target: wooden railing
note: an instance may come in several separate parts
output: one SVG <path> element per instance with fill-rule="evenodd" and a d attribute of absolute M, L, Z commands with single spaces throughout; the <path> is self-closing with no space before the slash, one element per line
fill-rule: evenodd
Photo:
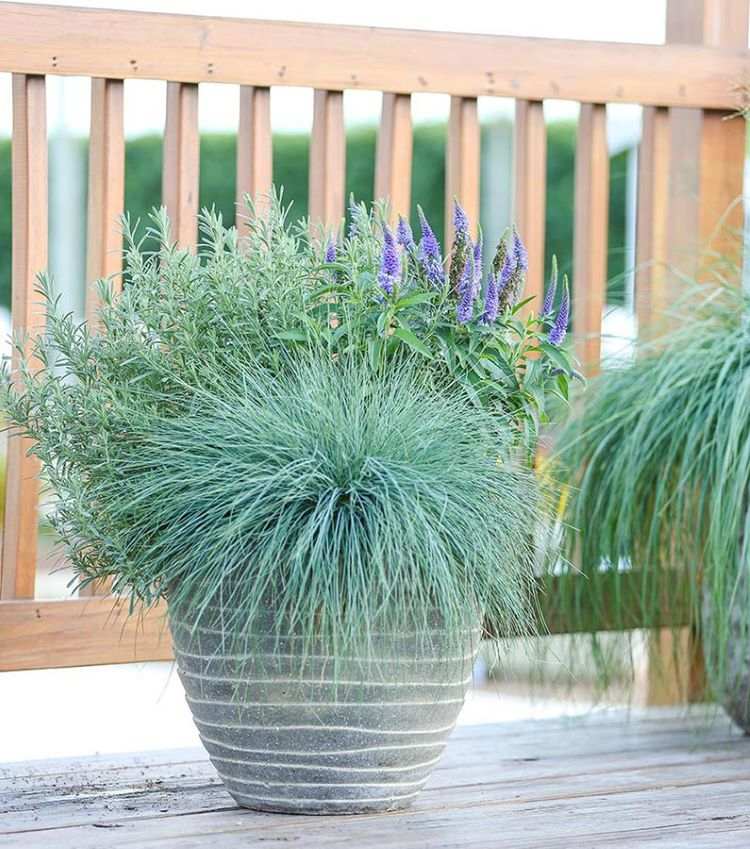
<path fill-rule="evenodd" d="M 126 80 L 145 78 L 168 81 L 162 194 L 182 246 L 195 243 L 199 168 L 198 100 L 200 82 L 239 83 L 240 112 L 237 152 L 237 197 L 268 192 L 272 181 L 270 106 L 273 86 L 305 86 L 315 89 L 310 166 L 310 214 L 330 226 L 337 226 L 344 212 L 345 145 L 343 91 L 368 88 L 384 92 L 376 161 L 375 193 L 390 198 L 394 213 L 409 213 L 412 151 L 411 94 L 437 91 L 451 96 L 446 158 L 446 202 L 457 196 L 475 222 L 479 212 L 480 134 L 476 99 L 481 96 L 515 98 L 515 218 L 529 248 L 528 294 L 543 293 L 546 150 L 544 99 L 579 101 L 574 220 L 574 326 L 579 356 L 589 374 L 598 370 L 602 308 L 605 302 L 609 165 L 605 104 L 627 102 L 645 106 L 639 168 L 637 308 L 644 322 L 668 297 L 667 266 L 678 260 L 687 271 L 686 245 L 696 254 L 732 201 L 742 193 L 745 136 L 743 120 L 723 120 L 743 105 L 741 85 L 750 79 L 747 0 L 669 1 L 666 45 L 617 44 L 179 16 L 0 3 L 0 71 L 13 73 L 13 322 L 16 330 L 32 331 L 40 326 L 39 306 L 33 292 L 35 274 L 47 264 L 47 152 L 45 83 L 46 75 L 82 75 L 92 78 L 88 232 L 88 279 L 119 273 L 117 218 L 123 207 L 124 168 L 123 91 Z M 124 624 L 124 611 L 104 596 L 57 601 L 35 601 L 38 485 L 36 463 L 21 440 L 10 442 L 0 588 L 0 669 L 115 662 L 171 656 L 163 621 L 157 614 Z M 95 315 L 94 292 L 87 292 L 87 316 Z M 682 624 L 682 609 L 661 624 Z M 567 623 L 552 615 L 553 630 L 565 631 Z M 742 209 L 736 205 L 732 221 L 741 223 Z"/>

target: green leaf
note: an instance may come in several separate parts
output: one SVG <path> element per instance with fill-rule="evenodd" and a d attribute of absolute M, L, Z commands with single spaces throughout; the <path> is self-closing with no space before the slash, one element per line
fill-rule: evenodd
<path fill-rule="evenodd" d="M 308 335 L 306 331 L 299 329 L 288 329 L 290 330 L 281 331 L 273 335 L 275 338 L 286 341 L 291 341 L 304 342 L 308 341 Z"/>
<path fill-rule="evenodd" d="M 402 308 L 434 300 L 435 293 L 416 293 L 396 300 L 395 308 Z"/>
<path fill-rule="evenodd" d="M 414 350 L 420 353 L 428 359 L 433 359 L 433 354 L 424 342 L 417 337 L 413 332 L 404 327 L 399 327 L 394 330 L 393 336 L 401 340 Z"/>
<path fill-rule="evenodd" d="M 572 372 L 572 367 L 569 359 L 564 351 L 546 342 L 540 342 L 539 349 L 548 357 L 569 376 Z"/>

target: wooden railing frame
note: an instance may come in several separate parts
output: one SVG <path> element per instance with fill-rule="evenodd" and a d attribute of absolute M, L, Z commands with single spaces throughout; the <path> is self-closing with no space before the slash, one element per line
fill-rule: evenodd
<path fill-rule="evenodd" d="M 645 325 L 669 299 L 668 264 L 685 261 L 675 254 L 686 238 L 694 246 L 705 240 L 731 201 L 742 192 L 744 125 L 725 119 L 748 102 L 740 87 L 750 80 L 750 54 L 746 48 L 748 0 L 706 0 L 689 4 L 668 0 L 668 45 L 638 45 L 318 25 L 0 3 L 0 71 L 13 73 L 14 111 L 13 176 L 13 317 L 15 329 L 33 331 L 41 324 L 33 277 L 47 262 L 45 75 L 81 75 L 93 78 L 87 276 L 116 278 L 121 268 L 116 221 L 124 205 L 123 80 L 149 78 L 168 82 L 162 191 L 177 242 L 188 248 L 195 246 L 199 175 L 198 97 L 202 81 L 240 85 L 236 198 L 266 194 L 272 186 L 271 96 L 273 86 L 304 86 L 314 89 L 309 208 L 312 218 L 331 231 L 340 227 L 344 213 L 345 158 L 344 91 L 370 88 L 384 93 L 376 160 L 375 195 L 390 199 L 392 216 L 410 213 L 412 149 L 411 95 L 422 92 L 440 92 L 451 97 L 446 154 L 446 212 L 455 196 L 477 223 L 480 197 L 480 134 L 477 99 L 482 96 L 515 98 L 514 214 L 529 251 L 528 293 L 540 297 L 544 289 L 546 145 L 544 99 L 567 99 L 581 103 L 576 167 L 574 270 L 574 327 L 579 355 L 588 374 L 598 371 L 601 312 L 606 293 L 608 167 L 606 104 L 628 102 L 646 107 L 639 163 L 636 302 L 639 321 Z M 17 439 L 10 442 L 0 590 L 0 670 L 167 658 L 172 654 L 161 608 L 140 620 L 125 620 L 123 605 L 103 596 L 56 601 L 34 600 L 38 486 L 36 461 L 27 455 L 28 443 Z M 552 631 L 565 632 L 571 628 L 549 599 L 544 608 Z M 663 627 L 683 626 L 690 620 L 685 607 L 666 611 Z M 87 317 L 94 322 L 97 304 L 94 290 L 87 292 Z M 616 626 L 598 609 L 595 624 L 602 629 Z M 663 652 L 664 637 L 658 631 L 649 651 Z M 446 248 L 451 242 L 451 214 L 446 215 Z M 686 184 L 697 187 L 688 198 L 679 189 Z"/>

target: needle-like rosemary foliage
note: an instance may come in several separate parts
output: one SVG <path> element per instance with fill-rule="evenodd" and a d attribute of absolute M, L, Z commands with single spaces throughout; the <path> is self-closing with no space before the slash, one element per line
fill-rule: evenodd
<path fill-rule="evenodd" d="M 750 326 L 747 322 L 749 299 L 738 286 L 714 283 L 687 296 L 671 315 L 672 331 L 639 349 L 635 364 L 605 373 L 593 383 L 582 406 L 560 438 L 559 477 L 572 488 L 567 519 L 579 532 L 570 536 L 570 555 L 585 575 L 573 597 L 557 599 L 571 621 L 593 609 L 603 609 L 605 593 L 609 612 L 625 627 L 638 620 L 646 626 L 662 621 L 667 608 L 679 604 L 687 583 L 688 602 L 694 627 L 700 628 L 702 591 L 712 607 L 707 659 L 714 683 L 723 681 L 731 612 L 743 611 L 741 626 L 747 639 L 750 628 L 750 548 L 748 497 L 750 490 Z M 640 585 L 625 584 L 631 569 L 638 569 Z"/>

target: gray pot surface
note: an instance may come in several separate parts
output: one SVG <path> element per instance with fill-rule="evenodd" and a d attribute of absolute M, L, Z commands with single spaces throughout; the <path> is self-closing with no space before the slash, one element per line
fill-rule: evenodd
<path fill-rule="evenodd" d="M 725 650 L 726 654 L 720 678 L 714 670 L 716 663 L 708 662 L 710 684 L 716 696 L 735 723 L 750 735 L 750 635 L 747 623 L 750 614 L 748 606 L 750 602 L 750 576 L 746 575 L 739 581 L 730 612 Z M 710 596 L 704 587 L 702 610 L 702 620 L 704 632 L 704 643 L 709 659 L 717 654 L 717 645 L 713 627 L 714 618 Z"/>
<path fill-rule="evenodd" d="M 318 646 L 305 646 L 298 636 L 274 638 L 260 632 L 244 650 L 220 626 L 220 616 L 202 616 L 197 626 L 188 612 L 170 610 L 170 622 L 179 674 L 202 742 L 230 794 L 240 806 L 266 811 L 312 814 L 345 814 L 392 811 L 409 807 L 424 786 L 444 748 L 464 702 L 479 641 L 479 627 L 467 627 L 460 644 L 436 627 L 427 641 L 407 633 L 374 635 L 367 658 L 334 659 Z"/>

